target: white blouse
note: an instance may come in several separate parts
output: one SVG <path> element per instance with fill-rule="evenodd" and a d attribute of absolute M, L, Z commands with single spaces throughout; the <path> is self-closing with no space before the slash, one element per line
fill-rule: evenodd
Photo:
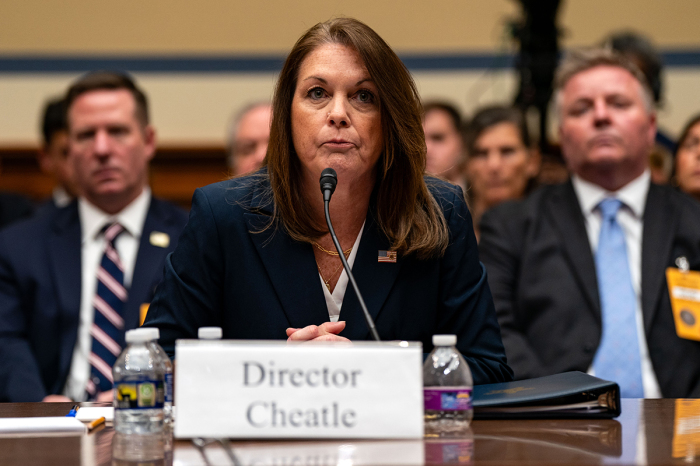
<path fill-rule="evenodd" d="M 331 294 L 319 272 L 319 278 L 321 281 L 328 310 L 331 323 L 332 322 L 338 322 L 344 296 L 349 282 L 347 274 L 343 267 L 341 274 L 332 294 Z M 347 260 L 349 266 L 352 269 L 357 252 L 358 247 L 364 228 L 364 222 L 361 228 Z"/>

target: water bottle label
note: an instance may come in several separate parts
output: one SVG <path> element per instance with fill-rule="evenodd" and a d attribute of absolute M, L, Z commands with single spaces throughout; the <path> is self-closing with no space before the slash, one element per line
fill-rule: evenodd
<path fill-rule="evenodd" d="M 165 374 L 165 402 L 168 403 L 172 403 L 173 399 L 173 394 L 172 390 L 173 384 L 173 376 L 170 372 L 169 374 Z"/>
<path fill-rule="evenodd" d="M 116 409 L 152 409 L 163 408 L 163 381 L 143 380 L 142 381 L 124 382 L 120 382 L 115 385 L 116 395 L 117 400 L 116 405 Z"/>
<path fill-rule="evenodd" d="M 424 389 L 424 410 L 431 410 L 448 411 L 469 410 L 472 406 L 472 389 L 468 388 L 446 388 L 432 387 Z"/>

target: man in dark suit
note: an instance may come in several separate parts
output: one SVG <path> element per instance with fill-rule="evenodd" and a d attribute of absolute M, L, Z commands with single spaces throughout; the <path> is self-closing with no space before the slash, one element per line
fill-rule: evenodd
<path fill-rule="evenodd" d="M 31 216 L 34 211 L 34 207 L 31 201 L 24 196 L 16 193 L 6 192 L 0 192 L 0 229 L 3 229 L 11 224 Z"/>
<path fill-rule="evenodd" d="M 631 64 L 607 51 L 591 51 L 570 56 L 560 67 L 557 88 L 557 105 L 560 118 L 559 129 L 562 149 L 573 178 L 567 183 L 541 189 L 523 201 L 502 205 L 484 215 L 479 255 L 486 266 L 509 362 L 519 380 L 577 369 L 619 382 L 623 397 L 700 397 L 700 342 L 677 337 L 665 274 L 666 268 L 681 265 L 700 270 L 700 205 L 669 188 L 651 184 L 647 158 L 654 142 L 656 123 L 651 94 L 642 74 Z"/>
<path fill-rule="evenodd" d="M 124 344 L 124 332 L 139 325 L 144 310 L 161 278 L 165 257 L 175 246 L 180 232 L 186 222 L 186 214 L 178 208 L 153 198 L 147 186 L 148 163 L 155 152 L 155 132 L 149 124 L 146 97 L 129 77 L 101 72 L 87 75 L 76 82 L 67 92 L 70 156 L 82 196 L 67 206 L 18 224 L 0 233 L 0 401 L 24 401 L 111 400 L 111 367 Z"/>

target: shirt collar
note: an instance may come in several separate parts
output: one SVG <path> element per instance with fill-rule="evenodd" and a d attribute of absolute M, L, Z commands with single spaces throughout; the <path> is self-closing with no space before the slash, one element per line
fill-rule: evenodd
<path fill-rule="evenodd" d="M 641 219 L 643 217 L 646 200 L 650 184 L 650 172 L 647 168 L 641 175 L 618 190 L 614 192 L 608 191 L 597 185 L 583 179 L 576 174 L 572 175 L 572 183 L 584 215 L 592 213 L 599 203 L 604 199 L 610 197 L 619 199 L 623 204 L 629 208 L 636 217 Z"/>
<path fill-rule="evenodd" d="M 82 238 L 82 242 L 95 239 L 100 235 L 102 229 L 107 223 L 118 222 L 125 228 L 125 230 L 135 238 L 140 238 L 147 213 L 150 205 L 151 195 L 150 188 L 145 187 L 140 195 L 118 213 L 113 215 L 107 214 L 84 198 L 80 197 L 78 201 L 78 205 L 81 225 Z"/>

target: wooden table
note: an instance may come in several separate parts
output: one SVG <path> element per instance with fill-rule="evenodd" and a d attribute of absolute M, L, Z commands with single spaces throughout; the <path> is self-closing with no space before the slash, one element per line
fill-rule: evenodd
<path fill-rule="evenodd" d="M 163 436 L 152 441 L 155 445 L 144 445 L 142 439 L 116 435 L 110 426 L 92 434 L 68 437 L 0 438 L 0 465 L 77 465 L 168 464 L 183 465 L 231 465 L 230 452 L 240 464 L 277 465 L 357 466 L 363 464 L 424 464 L 521 465 L 558 465 L 629 464 L 674 465 L 700 463 L 700 400 L 631 400 L 623 400 L 623 414 L 615 420 L 555 420 L 473 421 L 471 437 L 462 439 L 391 441 L 231 441 L 229 452 L 219 441 L 197 447 L 191 441 L 176 440 Z M 14 404 L 0 404 L 0 417 L 43 416 L 66 415 L 71 404 L 18 403 Z M 145 448 L 157 450 L 150 461 L 136 463 L 133 457 Z M 132 456 L 131 461 L 112 457 L 126 454 Z"/>

